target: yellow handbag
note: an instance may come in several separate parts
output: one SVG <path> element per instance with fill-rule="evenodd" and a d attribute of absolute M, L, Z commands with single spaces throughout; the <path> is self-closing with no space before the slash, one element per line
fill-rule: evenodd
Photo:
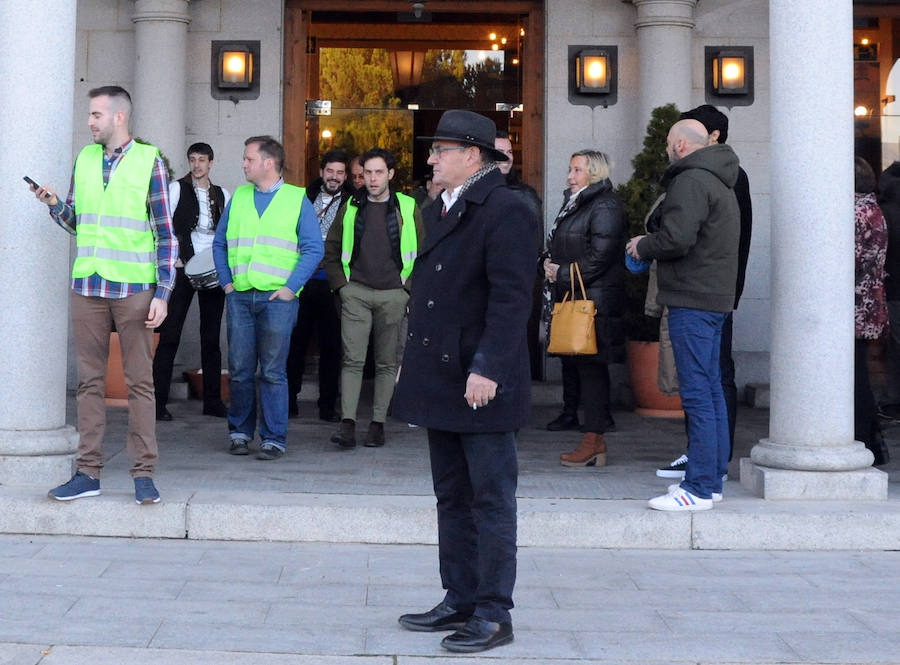
<path fill-rule="evenodd" d="M 578 262 L 570 264 L 570 276 L 576 275 L 581 289 L 582 299 L 576 300 L 574 276 L 572 280 L 572 287 L 565 295 L 563 301 L 555 304 L 551 319 L 548 353 L 559 355 L 592 355 L 598 353 L 594 320 L 596 315 L 595 303 L 587 298 Z"/>

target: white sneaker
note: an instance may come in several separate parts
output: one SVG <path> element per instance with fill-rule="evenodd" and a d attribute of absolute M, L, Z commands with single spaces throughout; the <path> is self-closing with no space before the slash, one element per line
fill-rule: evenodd
<path fill-rule="evenodd" d="M 667 494 L 656 497 L 648 501 L 648 505 L 652 509 L 664 511 L 691 511 L 708 510 L 713 507 L 713 500 L 700 498 L 676 485 Z"/>
<path fill-rule="evenodd" d="M 718 493 L 712 492 L 712 502 L 719 502 L 723 500 L 723 493 Z M 667 487 L 669 493 L 676 492 L 680 489 L 680 484 L 672 484 Z"/>

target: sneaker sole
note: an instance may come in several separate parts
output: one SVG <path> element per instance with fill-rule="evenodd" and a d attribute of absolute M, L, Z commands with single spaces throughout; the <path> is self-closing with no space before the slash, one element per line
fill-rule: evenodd
<path fill-rule="evenodd" d="M 161 502 L 161 497 L 157 497 L 155 498 L 149 498 L 141 500 L 135 499 L 137 505 L 142 505 L 155 504 Z"/>
<path fill-rule="evenodd" d="M 713 502 L 711 499 L 709 503 L 697 504 L 685 506 L 679 506 L 665 505 L 655 506 L 652 502 L 648 502 L 648 506 L 652 509 L 665 512 L 691 512 L 709 510 L 713 508 Z"/>
<path fill-rule="evenodd" d="M 664 469 L 659 469 L 655 472 L 657 477 L 666 478 L 683 479 L 685 475 L 685 471 L 680 471 Z"/>
<path fill-rule="evenodd" d="M 249 450 L 248 447 L 243 447 L 239 448 L 229 449 L 229 454 L 239 456 L 244 456 L 249 454 Z"/>
<path fill-rule="evenodd" d="M 259 452 L 256 457 L 257 460 L 269 461 L 281 458 L 284 454 L 277 454 L 265 453 Z"/>
<path fill-rule="evenodd" d="M 90 490 L 74 495 L 62 497 L 62 496 L 53 495 L 52 493 L 48 493 L 48 497 L 61 501 L 68 501 L 76 499 L 100 495 L 101 491 L 100 488 L 96 490 Z"/>

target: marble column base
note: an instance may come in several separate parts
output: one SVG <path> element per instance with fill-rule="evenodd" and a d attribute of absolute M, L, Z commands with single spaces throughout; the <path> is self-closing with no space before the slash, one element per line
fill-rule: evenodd
<path fill-rule="evenodd" d="M 11 486 L 43 486 L 52 487 L 68 480 L 74 471 L 73 463 L 79 439 L 77 432 L 74 427 L 68 425 L 54 430 L 0 430 L 0 485 Z"/>
<path fill-rule="evenodd" d="M 740 463 L 740 485 L 749 492 L 764 499 L 777 500 L 877 501 L 885 501 L 888 497 L 888 474 L 872 467 L 850 471 L 809 471 L 778 469 L 757 465 L 749 458 L 741 458 Z"/>

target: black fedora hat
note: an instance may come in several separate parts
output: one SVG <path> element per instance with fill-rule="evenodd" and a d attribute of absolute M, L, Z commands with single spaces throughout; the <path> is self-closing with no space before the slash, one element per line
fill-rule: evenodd
<path fill-rule="evenodd" d="M 425 141 L 444 140 L 474 145 L 487 150 L 496 161 L 508 161 L 508 156 L 502 152 L 494 148 L 494 140 L 496 136 L 496 124 L 489 118 L 467 110 L 448 110 L 442 114 L 437 126 L 434 136 L 426 137 L 421 136 L 416 139 Z"/>

